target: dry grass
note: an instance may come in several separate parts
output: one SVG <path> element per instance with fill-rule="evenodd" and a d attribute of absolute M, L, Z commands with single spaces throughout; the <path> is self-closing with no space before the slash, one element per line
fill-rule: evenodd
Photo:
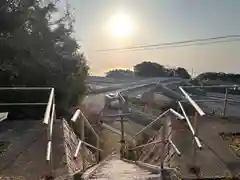
<path fill-rule="evenodd" d="M 221 135 L 222 138 L 229 143 L 229 147 L 236 153 L 236 155 L 240 157 L 240 134 L 230 134 L 226 135 L 228 134 L 225 134 Z"/>

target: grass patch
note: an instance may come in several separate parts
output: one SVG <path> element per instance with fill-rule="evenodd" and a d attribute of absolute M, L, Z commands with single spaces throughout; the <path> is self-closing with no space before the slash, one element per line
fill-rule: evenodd
<path fill-rule="evenodd" d="M 10 146 L 12 144 L 10 142 L 6 141 L 0 141 L 0 156 L 4 154 Z"/>
<path fill-rule="evenodd" d="M 222 139 L 228 142 L 229 146 L 235 153 L 239 158 L 240 156 L 240 134 L 238 133 L 233 133 L 229 134 L 221 134 Z"/>

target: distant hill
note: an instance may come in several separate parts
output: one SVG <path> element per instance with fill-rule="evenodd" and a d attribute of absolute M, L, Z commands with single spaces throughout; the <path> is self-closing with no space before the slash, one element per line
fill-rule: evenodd
<path fill-rule="evenodd" d="M 118 78 L 123 77 L 146 77 L 144 78 L 153 77 L 180 77 L 184 79 L 190 79 L 191 77 L 187 70 L 181 67 L 178 67 L 174 69 L 170 69 L 165 67 L 164 66 L 154 62 L 148 61 L 144 61 L 144 62 L 137 64 L 134 67 L 134 71 L 121 69 L 114 69 L 109 71 L 105 73 L 107 78 L 108 77 Z"/>

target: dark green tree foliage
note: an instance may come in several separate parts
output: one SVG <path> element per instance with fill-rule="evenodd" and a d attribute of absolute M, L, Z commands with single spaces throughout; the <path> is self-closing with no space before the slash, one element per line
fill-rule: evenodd
<path fill-rule="evenodd" d="M 207 73 L 203 73 L 197 76 L 195 79 L 203 85 L 211 85 L 228 84 L 240 84 L 240 74 L 225 73 L 219 72 L 221 73 L 213 72 L 205 72 Z M 221 88 L 215 87 L 217 88 L 208 88 L 207 90 L 212 92 L 225 93 L 225 88 Z M 228 93 L 233 94 L 240 94 L 240 90 L 237 88 L 231 88 L 233 89 L 228 89 Z M 210 83 L 209 81 L 210 79 Z"/>
<path fill-rule="evenodd" d="M 151 62 L 143 62 L 134 66 L 134 72 L 136 76 L 147 77 L 156 77 L 167 76 L 167 74 L 163 66 L 157 63 Z"/>
<path fill-rule="evenodd" d="M 122 77 L 127 77 L 135 75 L 134 74 L 132 71 L 128 70 L 118 69 L 114 69 L 116 70 L 111 70 L 106 73 L 106 77 L 111 77 L 115 78 Z"/>
<path fill-rule="evenodd" d="M 52 15 L 57 12 L 55 4 L 51 3 L 46 4 L 36 0 L 1 0 L 0 5 L 0 86 L 37 86 L 52 87 L 56 88 L 57 107 L 61 110 L 65 110 L 78 102 L 80 97 L 85 92 L 84 80 L 88 73 L 88 67 L 84 55 L 79 52 L 79 47 L 76 41 L 71 34 L 73 31 L 72 20 L 69 12 L 66 13 L 65 16 L 60 19 L 53 19 Z"/>
<path fill-rule="evenodd" d="M 191 77 L 187 71 L 187 70 L 181 67 L 179 67 L 175 69 L 168 69 L 161 65 L 157 63 L 153 62 L 143 62 L 134 66 L 134 72 L 136 76 L 149 77 L 161 77 L 178 76 L 185 79 L 190 79 Z"/>
<path fill-rule="evenodd" d="M 185 79 L 190 79 L 191 77 L 187 70 L 181 67 L 178 67 L 175 71 L 178 76 Z"/>
<path fill-rule="evenodd" d="M 213 72 L 205 72 L 207 73 L 203 73 L 197 76 L 196 79 L 201 80 L 199 81 L 206 80 L 219 80 L 229 82 L 236 83 L 240 83 L 240 74 L 225 73 L 219 72 L 221 73 Z"/>

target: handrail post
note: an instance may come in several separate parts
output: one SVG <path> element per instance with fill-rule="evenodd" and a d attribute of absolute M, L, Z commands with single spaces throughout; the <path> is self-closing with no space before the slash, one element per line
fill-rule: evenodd
<path fill-rule="evenodd" d="M 161 174 L 162 178 L 164 178 L 163 175 L 164 171 L 164 167 L 165 153 L 166 139 L 166 121 L 162 121 L 162 143 L 161 158 L 161 162 L 160 166 L 161 170 Z"/>
<path fill-rule="evenodd" d="M 97 162 L 98 164 L 101 160 L 100 157 L 101 159 L 100 155 L 100 151 L 98 150 L 97 151 L 97 156 L 96 154 Z M 97 149 L 101 149 L 100 148 L 100 142 L 98 138 L 97 140 L 97 146 L 96 144 Z"/>
<path fill-rule="evenodd" d="M 85 127 L 85 122 L 83 118 L 81 121 L 81 140 L 84 141 L 85 141 L 85 128 L 84 125 Z M 82 160 L 82 168 L 84 172 L 85 169 L 85 159 L 83 154 L 81 154 Z M 82 148 L 84 152 L 85 149 L 85 145 L 86 144 L 82 143 Z"/>
<path fill-rule="evenodd" d="M 197 147 L 196 147 L 197 145 L 193 136 L 192 145 L 192 165 L 195 167 L 197 167 Z M 195 137 L 199 136 L 198 135 L 198 114 L 196 111 L 193 118 L 193 127 L 195 130 Z"/>
<path fill-rule="evenodd" d="M 56 117 L 55 104 L 54 89 L 51 89 L 50 97 L 49 100 L 47 110 L 49 112 L 45 113 L 44 121 L 47 125 L 47 141 L 48 139 L 47 148 L 47 152 L 46 157 L 48 173 L 51 177 L 52 176 L 53 170 L 53 159 L 52 146 L 52 142 L 53 124 Z"/>
<path fill-rule="evenodd" d="M 226 114 L 227 103 L 228 99 L 228 88 L 226 88 L 225 91 L 225 97 L 224 102 L 223 115 L 222 114 L 223 118 L 224 118 Z"/>
<path fill-rule="evenodd" d="M 121 138 L 120 143 L 121 145 L 120 150 L 120 154 L 121 158 L 124 158 L 124 147 L 125 143 L 124 134 L 124 126 L 123 117 L 121 114 L 120 116 L 121 122 L 120 120 L 121 126 Z"/>

